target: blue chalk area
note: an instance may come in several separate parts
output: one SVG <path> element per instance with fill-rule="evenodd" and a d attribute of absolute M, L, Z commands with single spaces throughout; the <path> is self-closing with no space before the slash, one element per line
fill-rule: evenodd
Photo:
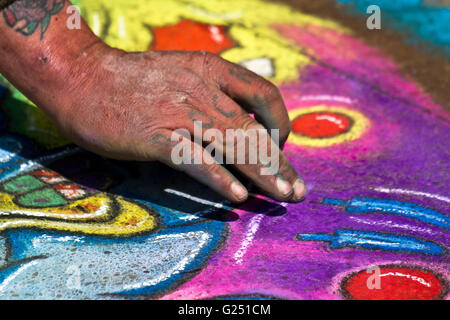
<path fill-rule="evenodd" d="M 387 251 L 402 251 L 435 255 L 440 255 L 444 253 L 444 248 L 432 242 L 418 239 L 414 237 L 383 233 L 355 230 L 341 229 L 337 229 L 334 235 L 324 234 L 298 234 L 296 237 L 297 240 L 312 241 L 324 241 L 330 243 L 331 248 L 336 249 L 355 246 L 367 249 L 375 249 Z"/>
<path fill-rule="evenodd" d="M 339 199 L 335 199 L 327 198 L 322 201 L 323 204 L 334 205 L 339 205 L 343 206 L 347 205 L 348 201 Z"/>
<path fill-rule="evenodd" d="M 338 205 L 346 205 L 346 211 L 350 213 L 373 213 L 371 212 L 386 214 L 392 214 L 415 219 L 425 223 L 443 228 L 449 230 L 450 228 L 450 217 L 437 211 L 412 203 L 388 199 L 367 198 L 361 197 L 356 197 L 347 202 L 339 199 L 326 199 L 322 202 L 325 204 Z"/>
<path fill-rule="evenodd" d="M 350 213 L 362 213 L 373 212 L 398 215 L 411 218 L 446 229 L 450 229 L 450 218 L 444 214 L 428 208 L 412 203 L 386 199 L 361 198 L 357 197 L 352 200 L 347 207 L 347 211 Z"/>
<path fill-rule="evenodd" d="M 176 211 L 147 201 L 137 201 L 157 209 L 161 220 L 160 228 L 148 233 L 131 237 L 108 237 L 92 236 L 71 232 L 67 233 L 25 228 L 5 231 L 2 235 L 7 239 L 8 246 L 1 247 L 6 263 L 0 267 L 0 299 L 8 299 L 11 292 L 15 292 L 20 300 L 29 297 L 41 299 L 55 299 L 59 296 L 68 299 L 92 299 L 114 295 L 119 298 L 128 298 L 141 294 L 159 294 L 182 283 L 192 275 L 201 270 L 210 256 L 226 238 L 228 227 L 224 222 L 211 220 L 185 212 Z M 39 156 L 29 140 L 15 135 L 5 134 L 0 136 L 0 180 L 39 167 L 43 164 L 77 153 L 81 150 L 73 146 Z M 81 289 L 73 289 L 67 285 L 68 277 L 72 266 L 78 267 L 82 281 Z"/>
<path fill-rule="evenodd" d="M 225 237 L 226 227 L 224 223 L 213 221 L 203 224 L 194 224 L 190 226 L 162 231 L 166 235 L 174 234 L 174 235 L 182 233 L 183 231 L 187 232 L 198 231 L 207 232 L 212 236 L 208 243 L 200 249 L 195 259 L 186 265 L 184 269 L 180 272 L 174 272 L 170 278 L 162 280 L 156 284 L 149 284 L 145 285 L 140 288 L 133 289 L 116 292 L 115 294 L 124 295 L 147 295 L 156 294 L 167 290 L 177 283 L 181 284 L 186 276 L 194 275 L 202 269 L 212 253 L 219 247 L 221 242 Z M 174 241 L 173 246 L 179 246 L 180 239 L 178 242 Z M 184 254 L 186 256 L 191 253 L 188 251 Z M 154 249 L 158 249 L 156 245 Z M 180 255 L 178 258 L 184 257 Z M 170 259 L 174 259 L 172 256 Z"/>
<path fill-rule="evenodd" d="M 76 152 L 80 149 L 78 147 L 70 146 L 38 156 L 39 149 L 32 141 L 25 137 L 7 133 L 7 134 L 0 135 L 0 181 L 2 181 L 12 177 L 18 174 L 27 172 L 41 167 L 47 163 Z M 1 128 L 2 120 L 0 116 L 0 132 Z"/>
<path fill-rule="evenodd" d="M 192 275 L 201 270 L 211 254 L 216 250 L 226 235 L 226 224 L 219 222 L 211 221 L 173 228 L 164 228 L 156 233 L 128 238 L 107 238 L 74 234 L 33 230 L 10 230 L 6 232 L 11 251 L 8 260 L 13 264 L 0 270 L 0 284 L 5 287 L 0 290 L 0 299 L 8 298 L 9 292 L 15 292 L 23 299 L 38 292 L 42 293 L 41 299 L 54 299 L 57 292 L 66 299 L 91 299 L 114 295 L 118 298 L 130 299 L 133 295 L 148 294 L 159 294 L 183 282 Z M 74 266 L 79 267 L 82 282 L 80 289 L 67 288 L 68 270 Z M 124 286 L 138 283 L 137 287 L 124 290 Z M 13 281 L 6 280 L 14 275 Z M 145 273 L 142 268 L 148 268 Z M 132 279 L 130 275 L 137 277 Z"/>
<path fill-rule="evenodd" d="M 354 3 L 360 13 L 369 16 L 366 12 L 368 6 L 373 5 L 378 5 L 381 10 L 382 28 L 385 23 L 401 31 L 406 31 L 413 34 L 418 38 L 425 40 L 443 51 L 446 55 L 450 56 L 450 9 L 443 7 L 429 7 L 425 5 L 423 0 L 336 0 L 341 3 Z M 411 44 L 417 42 L 415 37 L 408 39 Z"/>
<path fill-rule="evenodd" d="M 23 137 L 8 133 L 6 134 L 0 135 L 0 180 L 6 179 L 21 170 L 22 165 L 30 169 L 33 169 L 33 161 L 29 159 L 35 156 L 37 152 L 35 145 L 29 140 Z M 2 128 L 2 120 L 0 116 L 0 131 Z"/>

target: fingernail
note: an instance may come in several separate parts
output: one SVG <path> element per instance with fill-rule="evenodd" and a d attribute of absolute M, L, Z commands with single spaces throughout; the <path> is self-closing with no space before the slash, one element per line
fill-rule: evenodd
<path fill-rule="evenodd" d="M 287 182 L 286 181 L 279 177 L 277 177 L 276 183 L 277 185 L 278 191 L 284 195 L 289 195 L 287 194 L 291 193 L 292 189 L 291 185 Z"/>
<path fill-rule="evenodd" d="M 305 196 L 306 192 L 306 187 L 303 181 L 299 179 L 298 179 L 294 182 L 293 186 L 294 192 L 294 200 L 298 201 L 302 200 Z"/>
<path fill-rule="evenodd" d="M 247 191 L 241 184 L 237 182 L 233 182 L 231 186 L 231 190 L 232 192 L 238 200 L 242 200 L 246 198 L 248 193 L 247 192 Z"/>

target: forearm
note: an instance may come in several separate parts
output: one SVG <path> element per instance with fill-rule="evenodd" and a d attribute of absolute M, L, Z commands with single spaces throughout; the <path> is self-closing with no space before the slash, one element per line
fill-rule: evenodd
<path fill-rule="evenodd" d="M 82 82 L 82 78 L 92 71 L 90 67 L 96 60 L 99 53 L 105 45 L 92 33 L 83 20 L 79 29 L 68 29 L 67 24 L 68 17 L 67 7 L 71 5 L 70 1 L 64 0 L 46 0 L 36 1 L 18 0 L 11 5 L 2 10 L 0 18 L 0 72 L 25 95 L 51 115 L 55 114 L 60 103 L 54 93 L 75 90 Z"/>

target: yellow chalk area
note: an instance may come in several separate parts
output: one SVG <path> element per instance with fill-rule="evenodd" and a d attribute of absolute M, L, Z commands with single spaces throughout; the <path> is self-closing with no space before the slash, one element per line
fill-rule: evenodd
<path fill-rule="evenodd" d="M 117 236 L 128 236 L 144 232 L 148 232 L 156 229 L 158 225 L 158 213 L 149 207 L 145 208 L 119 197 L 114 200 L 105 194 L 101 194 L 73 202 L 69 205 L 60 207 L 41 208 L 37 209 L 19 207 L 12 200 L 11 196 L 6 194 L 0 193 L 0 232 L 8 229 L 27 228 L 36 228 L 44 230 L 49 230 L 80 233 L 90 235 Z"/>
<path fill-rule="evenodd" d="M 334 22 L 298 12 L 287 6 L 258 0 L 193 0 L 189 1 L 177 0 L 95 0 L 79 0 L 84 17 L 95 33 L 103 39 L 110 45 L 128 51 L 147 51 L 152 41 L 151 27 L 173 25 L 185 19 L 210 24 L 228 26 L 230 34 L 239 46 L 223 52 L 222 57 L 236 63 L 246 60 L 264 57 L 272 59 L 275 67 L 275 75 L 268 79 L 278 83 L 288 81 L 299 80 L 299 69 L 309 63 L 309 59 L 300 53 L 299 47 L 271 28 L 272 24 L 291 24 L 299 26 L 314 25 L 331 28 L 345 32 L 344 28 Z"/>
<path fill-rule="evenodd" d="M 291 121 L 302 115 L 318 112 L 330 112 L 339 113 L 344 115 L 351 119 L 353 123 L 349 130 L 349 131 L 330 138 L 314 138 L 305 136 L 291 132 L 287 142 L 300 146 L 317 147 L 326 147 L 351 141 L 355 140 L 361 137 L 362 134 L 367 131 L 370 125 L 370 121 L 360 112 L 343 107 L 320 105 L 312 107 L 294 109 L 289 111 L 289 117 Z"/>

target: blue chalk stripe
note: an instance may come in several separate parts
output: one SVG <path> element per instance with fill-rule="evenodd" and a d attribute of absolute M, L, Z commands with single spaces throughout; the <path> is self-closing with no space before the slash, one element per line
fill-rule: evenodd
<path fill-rule="evenodd" d="M 413 237 L 382 233 L 356 230 L 338 229 L 334 235 L 326 234 L 298 234 L 296 237 L 297 240 L 312 241 L 324 241 L 329 242 L 332 248 L 335 249 L 352 246 L 356 246 L 368 249 L 379 249 L 387 251 L 403 251 L 439 255 L 446 251 L 442 247 L 432 242 L 418 239 Z"/>
<path fill-rule="evenodd" d="M 411 218 L 433 225 L 446 229 L 450 229 L 450 217 L 444 214 L 434 210 L 412 203 L 388 199 L 367 198 L 361 197 L 356 197 L 347 202 L 343 200 L 327 198 L 321 203 L 333 205 L 346 205 L 346 211 L 350 213 L 369 213 L 371 212 L 398 215 Z"/>

